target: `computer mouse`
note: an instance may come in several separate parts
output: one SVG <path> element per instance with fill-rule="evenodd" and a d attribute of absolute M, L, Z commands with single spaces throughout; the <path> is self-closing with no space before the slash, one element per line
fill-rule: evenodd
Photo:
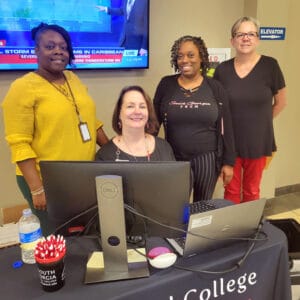
<path fill-rule="evenodd" d="M 152 248 L 148 251 L 147 255 L 150 265 L 156 268 L 163 269 L 163 268 L 167 268 L 174 264 L 177 258 L 177 255 L 170 250 L 169 248 L 161 246 L 160 246 Z"/>
<path fill-rule="evenodd" d="M 177 255 L 174 253 L 170 252 L 168 253 L 164 253 L 157 256 L 151 259 L 152 258 L 148 258 L 148 260 L 151 266 L 158 269 L 162 269 L 167 268 L 171 266 L 175 263 L 177 259 Z"/>
<path fill-rule="evenodd" d="M 155 247 L 149 250 L 147 254 L 147 257 L 152 259 L 158 256 L 159 255 L 166 253 L 170 253 L 172 252 L 169 248 L 161 246 L 157 246 L 159 247 Z"/>

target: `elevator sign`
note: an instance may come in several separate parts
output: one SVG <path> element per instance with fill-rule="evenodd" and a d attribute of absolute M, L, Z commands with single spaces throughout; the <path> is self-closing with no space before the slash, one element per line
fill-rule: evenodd
<path fill-rule="evenodd" d="M 263 40 L 284 40 L 285 38 L 285 34 L 286 28 L 282 27 L 260 27 L 260 39 Z"/>

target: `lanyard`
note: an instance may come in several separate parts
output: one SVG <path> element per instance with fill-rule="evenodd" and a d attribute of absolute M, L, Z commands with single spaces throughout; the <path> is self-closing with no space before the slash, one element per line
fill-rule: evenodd
<path fill-rule="evenodd" d="M 64 73 L 63 76 L 67 85 L 67 90 L 60 86 L 55 84 L 39 74 L 40 76 L 46 80 L 58 91 L 62 94 L 68 99 L 70 99 L 71 97 L 72 102 L 74 105 L 75 109 L 78 119 L 79 123 L 78 125 L 81 136 L 83 142 L 86 142 L 91 140 L 91 137 L 89 131 L 88 126 L 86 122 L 82 122 L 80 114 L 79 109 L 75 100 L 74 94 L 66 77 Z"/>
<path fill-rule="evenodd" d="M 48 80 L 47 80 L 51 85 L 68 99 L 71 98 L 72 101 L 74 105 L 76 113 L 78 117 L 79 123 L 82 123 L 79 111 L 79 109 L 75 100 L 75 98 L 73 92 L 67 79 L 64 73 L 63 76 L 67 85 L 67 91 L 59 86 Z M 69 98 L 69 93 L 70 93 L 70 97 Z"/>

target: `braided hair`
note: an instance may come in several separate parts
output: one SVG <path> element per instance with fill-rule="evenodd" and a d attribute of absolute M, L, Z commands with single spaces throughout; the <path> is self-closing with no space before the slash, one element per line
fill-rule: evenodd
<path fill-rule="evenodd" d="M 185 35 L 176 40 L 173 45 L 171 49 L 171 58 L 170 62 L 172 67 L 174 68 L 175 72 L 179 71 L 178 63 L 177 62 L 178 56 L 178 52 L 182 44 L 182 43 L 190 41 L 193 42 L 198 49 L 199 51 L 199 55 L 201 59 L 201 73 L 204 77 L 205 76 L 208 70 L 210 65 L 209 61 L 209 57 L 207 49 L 205 43 L 201 37 L 192 36 L 188 35 Z"/>

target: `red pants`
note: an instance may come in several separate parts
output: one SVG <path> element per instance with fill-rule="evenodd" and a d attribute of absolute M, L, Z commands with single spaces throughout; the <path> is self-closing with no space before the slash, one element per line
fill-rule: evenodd
<path fill-rule="evenodd" d="M 234 172 L 233 177 L 231 181 L 225 188 L 224 198 L 232 201 L 236 203 L 246 202 L 247 201 L 256 200 L 260 198 L 260 185 L 262 174 L 266 164 L 266 157 L 262 157 L 257 159 L 246 159 L 238 157 L 236 160 L 233 171 Z"/>

